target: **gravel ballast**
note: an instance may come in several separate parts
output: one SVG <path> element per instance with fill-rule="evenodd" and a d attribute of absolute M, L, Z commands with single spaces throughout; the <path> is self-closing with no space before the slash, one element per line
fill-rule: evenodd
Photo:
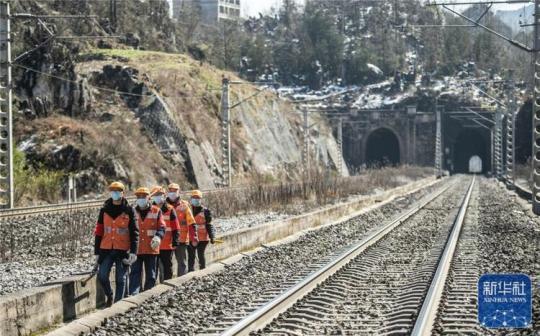
<path fill-rule="evenodd" d="M 226 270 L 203 278 L 190 281 L 173 290 L 151 300 L 125 314 L 109 319 L 106 325 L 96 331 L 94 335 L 192 335 L 212 326 L 222 318 L 240 309 L 254 300 L 267 290 L 275 287 L 302 272 L 304 268 L 339 248 L 346 246 L 362 238 L 368 230 L 383 223 L 408 207 L 435 188 L 431 187 L 406 197 L 401 198 L 374 210 L 343 223 L 307 233 L 293 242 L 265 249 L 226 268 Z"/>
<path fill-rule="evenodd" d="M 453 186 L 402 223 L 377 242 L 323 282 L 284 313 L 275 318 L 273 322 L 263 329 L 258 331 L 256 335 L 279 335 L 285 330 L 291 333 L 307 335 L 390 335 L 392 331 L 405 335 L 411 334 L 417 314 L 423 302 L 423 295 L 429 287 L 431 276 L 435 273 L 439 255 L 442 253 L 459 207 L 467 189 L 469 179 L 463 178 L 459 184 Z M 400 314 L 406 309 L 409 314 Z"/>
<path fill-rule="evenodd" d="M 0 224 L 0 231 L 6 230 L 9 225 L 13 225 L 20 234 L 15 241 L 14 251 L 11 260 L 0 264 L 0 296 L 27 288 L 31 288 L 64 277 L 90 271 L 93 267 L 93 238 L 89 234 L 87 242 L 79 242 L 65 243 L 58 241 L 45 247 L 45 242 L 52 242 L 59 238 L 54 236 L 55 232 L 54 228 L 58 228 L 65 222 L 71 227 L 83 228 L 91 233 L 94 226 L 85 223 L 94 223 L 97 218 L 97 210 L 84 210 L 82 211 L 74 211 L 69 214 L 58 214 L 47 217 L 36 216 L 14 219 L 8 225 Z M 240 217 L 221 218 L 215 219 L 217 235 L 236 230 L 286 218 L 291 216 L 270 211 L 266 213 L 245 214 Z M 23 248 L 23 246 L 32 246 L 33 248 Z M 70 251 L 76 251 L 75 255 Z"/>
<path fill-rule="evenodd" d="M 36 286 L 65 277 L 92 271 L 94 259 L 93 252 L 93 238 L 92 234 L 99 209 L 83 209 L 45 215 L 35 215 L 1 220 L 0 227 L 0 296 Z M 288 218 L 312 210 L 309 206 L 301 205 L 280 212 L 272 210 L 260 212 L 249 212 L 226 218 L 215 218 L 214 222 L 218 236 L 222 234 L 260 225 L 270 222 Z M 413 180 L 404 177 L 398 180 L 400 184 L 405 184 Z M 371 194 L 379 194 L 384 190 L 372 190 Z M 343 200 L 331 200 L 331 204 L 336 204 Z M 359 196 L 351 196 L 344 201 L 351 200 Z"/>

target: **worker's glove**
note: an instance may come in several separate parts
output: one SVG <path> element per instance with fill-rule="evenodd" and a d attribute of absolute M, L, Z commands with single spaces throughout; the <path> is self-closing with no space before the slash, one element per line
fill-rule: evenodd
<path fill-rule="evenodd" d="M 129 254 L 128 258 L 122 260 L 123 264 L 126 265 L 132 265 L 137 259 L 137 255 L 133 253 L 129 253 Z"/>
<path fill-rule="evenodd" d="M 215 242 L 214 238 L 210 238 L 210 243 L 212 244 L 216 243 Z"/>
<path fill-rule="evenodd" d="M 151 241 L 150 245 L 153 250 L 157 249 L 160 246 L 161 242 L 161 238 L 157 236 L 154 236 Z"/>

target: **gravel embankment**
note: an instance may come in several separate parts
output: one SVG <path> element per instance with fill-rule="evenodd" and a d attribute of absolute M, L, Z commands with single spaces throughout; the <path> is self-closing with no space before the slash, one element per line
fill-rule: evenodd
<path fill-rule="evenodd" d="M 416 195 L 385 206 L 340 225 L 309 233 L 292 243 L 264 250 L 229 267 L 224 271 L 187 283 L 176 289 L 150 301 L 143 306 L 111 319 L 95 332 L 93 336 L 116 335 L 194 335 L 214 326 L 221 321 L 255 302 L 264 293 L 293 277 L 309 265 L 340 247 L 351 243 L 360 238 L 371 228 L 390 218 L 421 197 Z M 487 273 L 525 273 L 533 276 L 534 288 L 538 286 L 540 270 L 540 225 L 493 180 L 480 178 L 471 206 L 473 210 L 468 218 L 469 225 L 464 235 L 474 234 L 474 239 L 468 239 L 467 244 L 476 241 L 475 247 L 459 248 L 468 253 L 473 252 L 477 255 L 470 259 L 475 262 L 465 269 L 473 270 L 479 275 Z M 535 290 L 533 307 L 534 323 L 532 329 L 511 332 L 507 330 L 487 332 L 481 329 L 474 335 L 537 335 L 540 330 L 540 292 Z M 367 317 L 364 321 L 369 325 L 373 325 L 373 318 L 385 318 L 384 309 L 391 310 L 391 304 L 378 305 L 377 300 L 369 301 L 365 298 L 358 301 L 366 305 L 373 304 L 364 310 Z M 421 235 L 410 230 L 394 233 L 400 239 L 431 244 L 430 239 L 435 238 L 436 232 L 424 227 Z M 398 254 L 379 254 L 377 258 L 388 258 L 387 262 L 381 261 L 384 269 L 393 263 L 409 271 L 414 258 L 401 259 Z M 421 217 L 426 222 L 436 222 L 436 218 L 429 217 L 438 214 L 437 206 L 433 203 Z M 387 278 L 377 282 L 377 288 L 403 282 L 401 277 L 391 275 Z M 404 245 L 389 243 L 388 249 L 411 249 L 413 254 L 424 245 L 420 244 Z M 367 286 L 366 293 L 384 293 L 388 288 L 380 290 Z M 354 297 L 346 296 L 344 300 L 350 300 L 354 301 Z M 381 277 L 384 271 L 373 273 Z M 370 267 L 375 267 L 379 262 L 373 262 Z"/>
<path fill-rule="evenodd" d="M 59 227 L 64 223 L 77 228 L 83 227 L 88 232 L 92 232 L 98 210 L 85 210 L 71 213 L 70 215 L 60 214 L 48 217 L 35 217 L 12 220 L 11 224 L 20 235 L 16 237 L 12 260 L 0 264 L 0 296 L 5 294 L 32 287 L 64 277 L 90 271 L 93 266 L 93 239 L 90 234 L 86 243 L 77 242 L 73 245 L 60 242 L 55 235 L 56 231 L 52 228 Z M 285 218 L 291 215 L 272 212 L 267 213 L 251 214 L 242 215 L 241 217 L 219 218 L 215 220 L 218 235 L 227 232 Z M 1 223 L 0 230 L 8 230 L 9 226 Z M 32 246 L 28 249 L 21 246 Z M 74 218 L 80 218 L 76 222 Z"/>
<path fill-rule="evenodd" d="M 87 209 L 47 215 L 37 215 L 5 220 L 0 225 L 0 296 L 27 288 L 35 287 L 47 282 L 64 277 L 90 271 L 93 266 L 93 239 L 92 234 L 97 217 L 98 209 Z M 284 212 L 269 211 L 253 213 L 240 214 L 234 217 L 224 218 L 216 218 L 214 222 L 218 235 L 294 216 L 313 209 L 308 206 L 299 205 L 291 208 Z M 403 176 L 396 176 L 398 184 L 406 184 L 414 180 Z M 351 196 L 344 200 L 334 200 L 328 205 L 350 200 L 359 196 Z M 371 194 L 377 194 L 384 191 L 380 189 L 371 190 Z"/>
<path fill-rule="evenodd" d="M 434 334 L 448 333 L 484 336 L 485 335 L 540 335 L 540 294 L 536 291 L 533 306 L 535 325 L 531 328 L 513 331 L 482 328 L 478 322 L 477 283 L 481 275 L 489 273 L 528 273 L 537 284 L 540 268 L 540 226 L 515 200 L 515 196 L 494 181 L 481 177 L 477 185 L 462 230 L 437 317 Z"/>
<path fill-rule="evenodd" d="M 255 254 L 249 258 L 245 258 L 229 267 L 224 271 L 203 278 L 188 282 L 178 288 L 158 297 L 127 313 L 108 320 L 106 325 L 96 331 L 93 335 L 193 335 L 212 326 L 222 318 L 254 301 L 265 291 L 275 287 L 296 275 L 310 265 L 336 249 L 350 244 L 362 238 L 367 231 L 396 215 L 435 188 L 433 187 L 400 199 L 342 224 L 307 233 L 295 242 L 264 250 Z"/>
<path fill-rule="evenodd" d="M 3 261 L 0 265 L 0 296 L 23 289 L 34 287 L 50 281 L 74 274 L 91 270 L 92 266 L 93 243 L 91 234 L 97 215 L 95 210 L 79 210 L 66 213 L 24 217 L 3 221 L 0 225 L 0 236 L 4 238 L 0 243 Z M 85 241 L 68 239 L 73 236 L 86 236 Z"/>
<path fill-rule="evenodd" d="M 468 178 L 463 178 L 459 184 L 452 187 L 337 272 L 262 330 L 255 334 L 260 335 L 279 335 L 283 330 L 306 335 L 353 335 L 358 334 L 385 335 L 398 330 L 400 334 L 407 335 L 412 331 L 416 317 L 423 302 L 422 297 L 429 287 L 431 279 L 437 268 L 438 258 L 445 246 L 455 215 L 468 187 Z M 409 314 L 403 314 L 405 308 Z"/>
<path fill-rule="evenodd" d="M 538 218 L 533 218 L 505 191 L 503 187 L 489 180 L 482 178 L 480 182 L 481 191 L 479 209 L 480 261 L 481 274 L 492 273 L 522 273 L 531 276 L 533 291 L 533 328 L 512 333 L 498 333 L 498 335 L 540 335 L 540 292 L 539 288 L 540 274 L 540 226 Z"/>

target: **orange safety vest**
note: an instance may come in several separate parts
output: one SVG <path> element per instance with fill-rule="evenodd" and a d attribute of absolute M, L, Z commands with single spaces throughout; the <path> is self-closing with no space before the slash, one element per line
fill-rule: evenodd
<path fill-rule="evenodd" d="M 180 237 L 179 242 L 182 243 L 189 243 L 188 225 L 189 225 L 187 221 L 187 212 L 190 211 L 190 207 L 188 202 L 184 200 L 180 200 L 179 203 L 175 208 L 180 227 Z"/>
<path fill-rule="evenodd" d="M 140 255 L 145 254 L 149 254 L 154 255 L 159 254 L 159 246 L 155 249 L 151 248 L 150 244 L 157 231 L 160 227 L 161 223 L 158 219 L 159 214 L 161 210 L 156 206 L 152 205 L 150 210 L 143 221 L 140 216 L 139 212 L 135 208 L 134 210 L 140 233 L 139 245 L 137 254 Z"/>
<path fill-rule="evenodd" d="M 165 228 L 165 233 L 161 242 L 160 249 L 161 250 L 172 250 L 174 249 L 172 245 L 173 238 L 172 233 L 173 229 L 171 221 L 171 214 L 174 210 L 174 207 L 166 203 L 167 211 L 162 213 L 163 219 L 165 223 L 166 227 Z"/>
<path fill-rule="evenodd" d="M 194 217 L 196 224 L 196 228 L 199 242 L 200 241 L 209 241 L 209 237 L 208 232 L 206 228 L 206 221 L 204 213 L 204 208 Z"/>
<path fill-rule="evenodd" d="M 103 221 L 104 231 L 100 246 L 101 249 L 110 250 L 114 249 L 119 250 L 128 251 L 130 248 L 131 240 L 130 242 L 129 227 L 129 214 L 123 213 L 114 219 L 106 213 L 104 213 Z"/>

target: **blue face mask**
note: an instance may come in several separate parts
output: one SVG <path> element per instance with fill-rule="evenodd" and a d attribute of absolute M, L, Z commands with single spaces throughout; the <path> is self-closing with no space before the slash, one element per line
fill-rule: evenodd
<path fill-rule="evenodd" d="M 178 195 L 177 192 L 168 192 L 168 198 L 172 201 L 176 201 L 178 199 Z"/>
<path fill-rule="evenodd" d="M 200 207 L 201 203 L 201 200 L 200 199 L 192 198 L 191 200 L 191 204 L 196 207 Z"/>
<path fill-rule="evenodd" d="M 122 197 L 122 195 L 120 191 L 112 191 L 111 193 L 111 197 L 113 201 L 119 201 Z"/>
<path fill-rule="evenodd" d="M 162 204 L 164 201 L 163 196 L 159 195 L 160 196 L 153 196 L 152 199 L 155 204 Z"/>
<path fill-rule="evenodd" d="M 145 198 L 138 198 L 136 201 L 137 206 L 138 206 L 143 209 L 147 208 L 148 204 L 148 200 Z"/>

